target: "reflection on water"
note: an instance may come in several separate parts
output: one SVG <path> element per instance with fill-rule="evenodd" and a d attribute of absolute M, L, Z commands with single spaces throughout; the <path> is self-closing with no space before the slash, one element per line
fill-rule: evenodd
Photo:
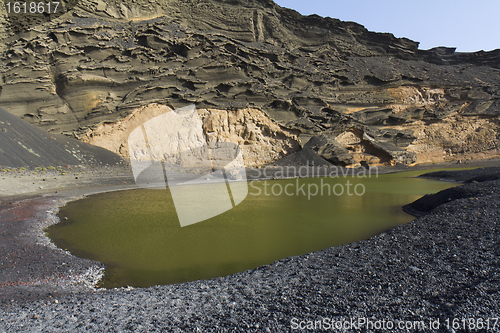
<path fill-rule="evenodd" d="M 456 185 L 449 182 L 412 178 L 426 171 L 414 171 L 367 178 L 348 177 L 272 180 L 249 183 L 249 194 L 241 204 L 222 214 L 202 222 L 181 228 L 175 210 L 170 191 L 140 189 L 100 194 L 70 203 L 61 209 L 60 216 L 69 218 L 47 230 L 55 244 L 79 256 L 100 261 L 106 264 L 106 277 L 102 283 L 103 287 L 134 286 L 145 286 L 174 283 L 223 276 L 273 262 L 278 259 L 310 252 L 367 238 L 397 225 L 411 221 L 413 217 L 404 213 L 400 207 L 428 193 L 432 193 Z M 316 187 L 324 189 L 323 194 L 309 195 Z M 203 185 L 192 185 L 192 190 L 199 192 L 204 190 Z M 352 192 L 358 183 L 358 193 L 364 188 L 364 195 L 357 195 Z M 347 192 L 348 182 L 351 189 L 351 196 Z M 327 195 L 327 183 L 332 190 Z M 341 186 L 345 193 L 339 195 Z"/>

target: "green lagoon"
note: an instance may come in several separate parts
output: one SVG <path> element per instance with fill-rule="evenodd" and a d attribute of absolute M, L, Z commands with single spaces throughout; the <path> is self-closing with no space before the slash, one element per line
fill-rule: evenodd
<path fill-rule="evenodd" d="M 398 225 L 414 220 L 400 208 L 426 194 L 434 193 L 457 184 L 414 177 L 427 171 L 412 171 L 361 178 L 355 177 L 287 179 L 248 182 L 249 192 L 245 200 L 234 208 L 210 219 L 184 227 L 180 227 L 170 190 L 138 189 L 97 194 L 71 203 L 61 208 L 59 215 L 63 222 L 46 229 L 48 235 L 56 245 L 78 256 L 106 263 L 106 275 L 100 286 L 108 288 L 126 286 L 147 286 L 182 282 L 228 275 L 271 263 L 276 260 L 319 250 L 368 238 Z M 203 185 L 191 185 L 193 191 L 204 191 Z M 323 186 L 323 194 L 309 195 Z M 286 188 L 289 194 L 276 195 Z M 329 184 L 332 190 L 327 193 L 328 187 L 324 184 Z"/>

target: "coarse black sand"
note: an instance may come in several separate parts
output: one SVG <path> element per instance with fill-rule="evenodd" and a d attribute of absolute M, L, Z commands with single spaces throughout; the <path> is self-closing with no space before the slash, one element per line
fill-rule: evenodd
<path fill-rule="evenodd" d="M 343 323 L 344 331 L 392 331 L 420 331 L 435 332 L 500 331 L 500 264 L 499 219 L 500 203 L 498 169 L 438 174 L 439 178 L 460 180 L 468 183 L 444 199 L 443 193 L 426 197 L 424 204 L 408 205 L 405 209 L 420 213 L 420 218 L 366 240 L 300 256 L 283 259 L 266 266 L 225 277 L 179 284 L 146 288 L 126 288 L 111 290 L 92 289 L 73 281 L 51 285 L 44 282 L 13 286 L 1 285 L 0 292 L 14 291 L 0 303 L 0 331 L 83 332 L 113 331 L 168 332 L 286 332 L 310 325 L 312 331 L 328 330 L 328 324 Z M 63 254 L 76 275 L 88 274 L 98 276 L 99 264 Z M 44 200 L 57 200 L 52 197 L 25 199 L 24 204 L 37 204 L 46 209 Z M 26 244 L 33 241 L 33 236 L 25 235 Z M 34 221 L 42 217 L 32 215 L 25 217 Z M 51 266 L 58 261 L 48 255 Z M 370 321 L 370 325 L 358 325 L 365 320 Z M 7 220 L 3 208 L 2 224 Z M 66 268 L 61 268 L 61 275 L 67 274 Z M 0 244 L 0 248 L 9 248 L 7 244 Z M 92 266 L 95 271 L 84 271 Z M 20 295 L 19 290 L 24 290 L 24 296 Z M 490 176 L 481 178 L 487 172 Z"/>

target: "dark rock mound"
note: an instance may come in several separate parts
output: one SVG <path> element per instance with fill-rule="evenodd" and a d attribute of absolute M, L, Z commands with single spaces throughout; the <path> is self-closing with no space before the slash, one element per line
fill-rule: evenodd
<path fill-rule="evenodd" d="M 331 166 L 332 164 L 320 156 L 315 152 L 309 148 L 306 147 L 295 153 L 286 156 L 274 162 L 272 165 L 277 166 Z"/>
<path fill-rule="evenodd" d="M 35 127 L 4 110 L 0 108 L 0 165 L 7 167 L 28 167 L 32 168 L 37 167 L 41 167 L 85 164 L 90 165 L 109 164 L 107 165 L 122 163 L 121 157 L 100 147 L 96 147 L 62 135 L 55 135 L 47 133 Z"/>
<path fill-rule="evenodd" d="M 448 180 L 465 182 L 466 184 L 456 187 L 447 189 L 434 194 L 427 195 L 403 207 L 404 211 L 415 216 L 421 216 L 426 215 L 439 206 L 452 201 L 467 198 L 474 200 L 480 197 L 497 193 L 498 186 L 500 185 L 500 167 L 493 167 L 491 168 L 484 168 L 471 170 L 445 171 L 434 172 L 422 175 L 419 177 L 444 179 Z"/>
<path fill-rule="evenodd" d="M 425 178 L 437 178 L 439 179 L 457 181 L 467 183 L 488 181 L 500 179 L 500 167 L 490 167 L 486 168 L 483 168 L 468 170 L 446 171 L 442 171 L 427 173 L 418 177 Z"/>
<path fill-rule="evenodd" d="M 480 192 L 475 190 L 473 188 L 466 186 L 460 186 L 448 189 L 439 192 L 435 194 L 426 195 L 410 204 L 404 206 L 403 209 L 406 212 L 410 214 L 418 217 L 426 215 L 439 206 L 448 202 L 464 198 L 479 196 Z"/>

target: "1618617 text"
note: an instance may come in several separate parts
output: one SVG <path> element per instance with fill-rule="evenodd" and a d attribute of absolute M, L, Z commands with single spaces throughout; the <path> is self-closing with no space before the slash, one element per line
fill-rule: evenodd
<path fill-rule="evenodd" d="M 37 2 L 33 1 L 23 2 L 7 2 L 6 0 L 5 5 L 8 14 L 55 14 L 59 8 L 60 2 Z"/>

